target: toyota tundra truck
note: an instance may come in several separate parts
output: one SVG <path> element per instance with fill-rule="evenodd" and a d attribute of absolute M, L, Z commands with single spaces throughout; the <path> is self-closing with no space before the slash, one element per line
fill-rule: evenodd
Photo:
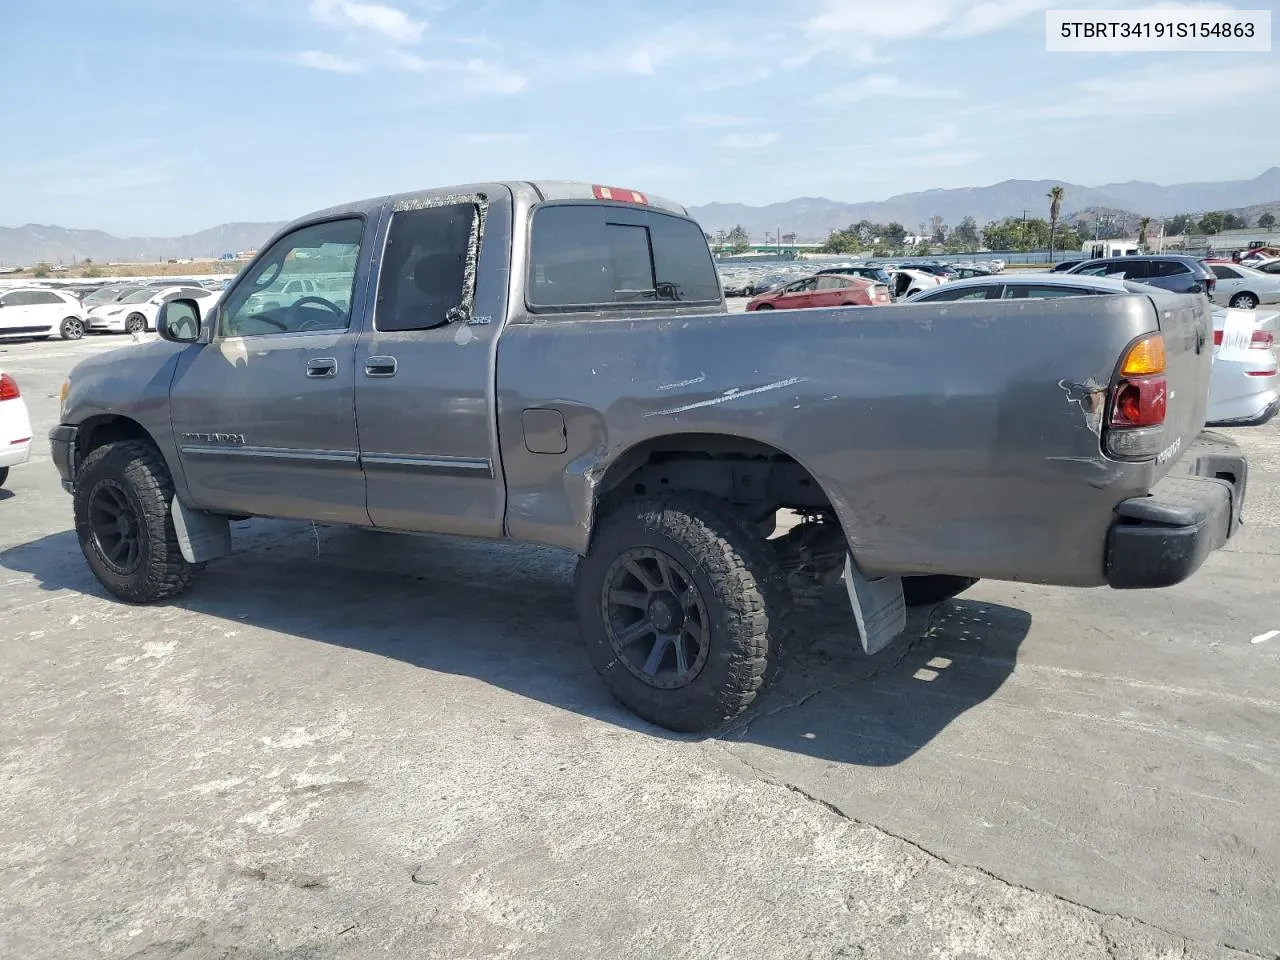
<path fill-rule="evenodd" d="M 230 518 L 275 517 L 388 531 L 552 545 L 576 553 L 575 603 L 586 652 L 613 695 L 643 718 L 674 730 L 701 731 L 735 718 L 753 702 L 779 658 L 788 629 L 791 587 L 805 578 L 846 583 L 862 645 L 871 653 L 903 633 L 905 605 L 943 601 L 982 578 L 1076 587 L 1163 588 L 1189 577 L 1240 525 L 1248 468 L 1232 440 L 1203 432 L 1212 350 L 1208 301 L 1136 285 L 1123 295 L 729 313 L 705 235 L 683 206 L 640 191 L 565 181 L 478 183 L 373 199 L 315 212 L 280 230 L 210 309 L 180 297 L 163 305 L 156 339 L 84 360 L 71 372 L 51 442 L 87 565 L 113 595 L 132 604 L 169 600 L 189 589 L 206 563 L 231 554 Z M 801 521 L 779 536 L 774 519 L 784 510 Z"/>

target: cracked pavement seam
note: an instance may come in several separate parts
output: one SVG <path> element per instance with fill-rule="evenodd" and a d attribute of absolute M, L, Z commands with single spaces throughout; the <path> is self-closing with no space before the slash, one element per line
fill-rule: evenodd
<path fill-rule="evenodd" d="M 1226 950 L 1261 960 L 1280 960 L 1280 953 L 1264 953 L 1226 943 L 1208 944 L 1194 940 L 1178 932 L 1130 915 L 1104 912 L 1084 903 L 1049 891 L 1039 890 L 1010 880 L 980 866 L 951 859 L 908 837 L 897 833 L 877 824 L 853 816 L 834 803 L 820 797 L 795 784 L 777 779 L 744 758 L 737 755 L 724 743 L 717 739 L 705 741 L 706 745 L 713 747 L 721 754 L 731 760 L 741 774 L 744 767 L 750 779 L 784 789 L 824 809 L 831 814 L 853 825 L 865 828 L 904 844 L 933 860 L 955 869 L 971 871 L 1007 887 L 1038 896 L 1042 896 L 1088 912 L 1099 920 L 1099 927 L 1106 938 L 1103 922 L 1111 919 L 1127 922 L 1173 938 L 1181 943 L 1184 956 L 1192 945 Z M 802 702 L 822 691 L 815 691 L 801 700 Z M 764 715 L 769 716 L 782 711 L 785 707 Z"/>

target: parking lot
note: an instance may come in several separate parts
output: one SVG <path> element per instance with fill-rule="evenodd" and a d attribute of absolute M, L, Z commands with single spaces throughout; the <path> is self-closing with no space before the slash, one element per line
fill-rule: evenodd
<path fill-rule="evenodd" d="M 169 606 L 130 607 L 109 598 L 86 567 L 71 527 L 71 507 L 42 441 L 0 495 L 0 954 L 11 957 L 261 958 L 406 957 L 1099 957 L 1280 957 L 1280 634 L 1280 551 L 1280 422 L 1230 431 L 1251 457 L 1246 527 L 1190 581 L 1164 591 L 1076 590 L 982 582 L 956 600 L 914 614 L 906 640 L 869 659 L 860 653 L 843 588 L 806 596 L 797 615 L 801 645 L 783 678 L 745 719 L 715 738 L 677 736 L 639 721 L 611 700 L 579 651 L 569 586 L 573 560 L 553 551 L 258 520 L 235 524 L 236 556 L 213 564 L 194 589 Z M 57 421 L 59 384 L 77 359 L 127 342 L 94 338 L 0 345 L 0 364 L 20 381 L 38 439 Z"/>

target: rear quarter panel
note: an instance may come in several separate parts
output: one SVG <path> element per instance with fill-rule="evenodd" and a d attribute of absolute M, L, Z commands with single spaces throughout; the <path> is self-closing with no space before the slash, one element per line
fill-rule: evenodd
<path fill-rule="evenodd" d="M 568 319 L 507 325 L 497 355 L 499 433 L 509 496 L 507 530 L 514 537 L 585 551 L 588 542 L 594 490 L 608 464 L 645 439 L 680 433 L 728 434 L 768 443 L 802 463 L 823 487 L 841 520 L 858 564 L 870 574 L 943 572 L 1009 580 L 1082 585 L 1102 585 L 1106 531 L 1116 502 L 1147 489 L 1154 476 L 1152 463 L 1118 463 L 1102 456 L 1099 435 L 1105 391 L 1123 349 L 1133 338 L 1156 328 L 1156 313 L 1147 295 L 1033 300 L 617 319 Z M 567 449 L 563 454 L 531 454 L 522 443 L 521 414 L 529 407 L 555 407 L 566 421 Z"/>

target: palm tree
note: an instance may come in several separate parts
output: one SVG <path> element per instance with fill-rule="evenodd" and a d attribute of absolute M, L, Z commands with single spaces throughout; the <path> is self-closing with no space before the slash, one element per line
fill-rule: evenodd
<path fill-rule="evenodd" d="M 1049 261 L 1053 262 L 1054 250 L 1054 242 L 1056 227 L 1060 216 L 1062 203 L 1065 193 L 1063 186 L 1058 185 L 1051 188 L 1047 196 L 1050 201 L 1050 226 L 1049 249 Z"/>
<path fill-rule="evenodd" d="M 1140 227 L 1137 241 L 1139 249 L 1145 249 L 1148 241 L 1148 228 L 1151 222 L 1151 217 L 1142 217 L 1140 220 Z"/>

